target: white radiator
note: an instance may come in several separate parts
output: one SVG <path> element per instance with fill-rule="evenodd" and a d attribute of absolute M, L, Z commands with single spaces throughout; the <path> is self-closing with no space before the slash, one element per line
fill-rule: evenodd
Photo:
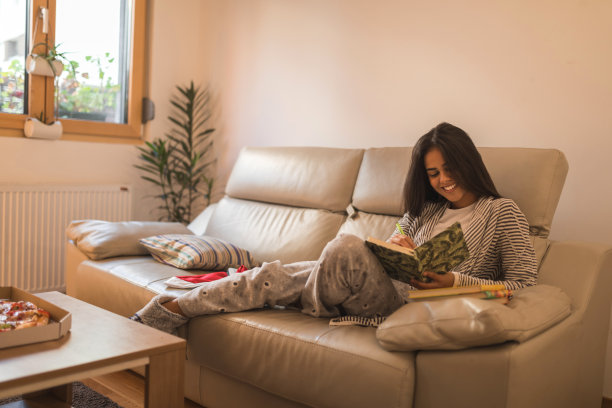
<path fill-rule="evenodd" d="M 130 220 L 132 208 L 131 187 L 115 185 L 93 186 L 0 186 L 0 286 L 15 286 L 28 291 L 35 292 L 56 290 L 65 291 L 64 272 L 64 250 L 66 238 L 65 229 L 72 220 L 87 219 L 95 219 L 111 221 L 121 221 Z"/>

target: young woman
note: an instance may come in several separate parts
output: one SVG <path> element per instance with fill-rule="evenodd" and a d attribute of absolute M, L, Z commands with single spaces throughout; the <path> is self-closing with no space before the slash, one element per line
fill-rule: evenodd
<path fill-rule="evenodd" d="M 470 257 L 454 269 L 444 274 L 425 273 L 432 280 L 428 283 L 413 281 L 412 285 L 419 289 L 489 283 L 501 283 L 511 290 L 535 284 L 537 276 L 535 254 L 529 238 L 526 218 L 512 200 L 500 197 L 476 148 L 467 134 L 459 128 L 446 123 L 441 123 L 419 139 L 414 148 L 410 168 L 404 189 L 405 215 L 399 222 L 404 234 L 396 231 L 388 241 L 413 249 L 457 221 L 461 223 Z M 318 261 L 302 262 L 284 265 L 277 261 L 203 285 L 177 298 L 161 295 L 156 296 L 142 309 L 134 315 L 132 319 L 171 333 L 190 318 L 199 315 L 241 311 L 277 305 L 299 307 L 304 313 L 317 317 L 331 317 L 341 315 L 368 317 L 389 315 L 406 302 L 406 290 L 413 289 L 410 285 L 389 279 L 376 258 L 359 237 L 343 234 L 328 243 Z"/>

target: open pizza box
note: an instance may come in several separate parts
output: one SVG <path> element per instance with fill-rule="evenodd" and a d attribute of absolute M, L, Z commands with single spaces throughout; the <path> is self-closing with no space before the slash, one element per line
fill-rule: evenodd
<path fill-rule="evenodd" d="M 0 299 L 8 299 L 14 301 L 28 301 L 33 303 L 38 307 L 43 309 L 49 312 L 51 318 L 48 325 L 27 328 L 3 332 L 0 332 L 0 349 L 10 347 L 59 339 L 69 332 L 72 320 L 71 313 L 53 304 L 34 295 L 14 287 L 0 287 Z"/>

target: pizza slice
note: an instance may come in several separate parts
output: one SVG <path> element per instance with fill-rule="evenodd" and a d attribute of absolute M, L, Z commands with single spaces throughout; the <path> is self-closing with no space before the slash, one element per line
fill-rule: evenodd
<path fill-rule="evenodd" d="M 47 325 L 49 321 L 50 315 L 46 310 L 39 308 L 31 302 L 25 301 L 0 300 L 0 332 L 22 329 L 31 327 Z"/>

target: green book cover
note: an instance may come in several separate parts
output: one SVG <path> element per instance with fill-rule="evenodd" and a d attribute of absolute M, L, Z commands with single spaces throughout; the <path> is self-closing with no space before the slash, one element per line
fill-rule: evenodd
<path fill-rule="evenodd" d="M 413 250 L 370 237 L 366 240 L 366 244 L 378 258 L 381 264 L 389 276 L 394 279 L 409 283 L 412 278 L 425 282 L 429 280 L 421 274 L 425 271 L 429 271 L 442 274 L 451 270 L 469 257 L 469 253 L 460 223 L 456 222 L 448 228 Z"/>

